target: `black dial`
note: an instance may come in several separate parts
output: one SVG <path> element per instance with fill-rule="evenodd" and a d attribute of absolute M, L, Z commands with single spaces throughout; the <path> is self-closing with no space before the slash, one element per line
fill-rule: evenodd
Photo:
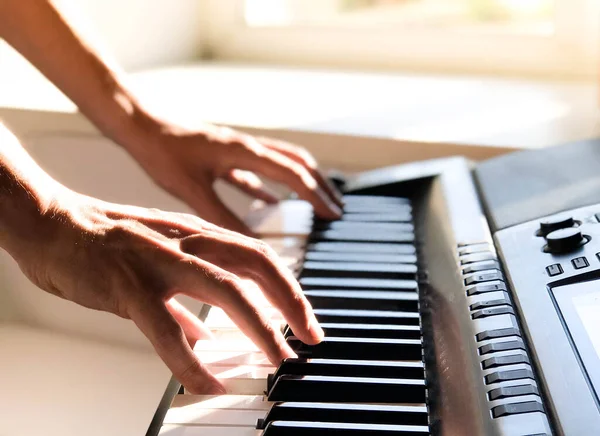
<path fill-rule="evenodd" d="M 556 230 L 546 235 L 547 244 L 546 251 L 553 253 L 567 253 L 576 249 L 586 242 L 585 238 L 582 234 L 580 228 L 570 227 Z"/>
<path fill-rule="evenodd" d="M 540 227 L 538 231 L 538 236 L 545 236 L 552 232 L 556 230 L 573 227 L 575 226 L 575 222 L 572 216 L 566 216 L 562 215 L 546 219 L 540 222 Z"/>

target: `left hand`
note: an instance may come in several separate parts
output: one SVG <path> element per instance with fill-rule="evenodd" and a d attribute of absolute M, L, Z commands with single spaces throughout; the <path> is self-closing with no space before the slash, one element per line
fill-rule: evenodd
<path fill-rule="evenodd" d="M 163 188 L 188 204 L 203 218 L 213 223 L 244 234 L 252 234 L 248 227 L 224 205 L 215 192 L 213 186 L 216 179 L 223 179 L 251 196 L 274 204 L 279 200 L 267 189 L 257 174 L 264 176 L 286 185 L 297 193 L 299 197 L 311 203 L 317 216 L 327 219 L 338 219 L 341 215 L 341 196 L 319 171 L 315 160 L 306 150 L 285 142 L 266 138 L 259 138 L 226 128 L 209 126 L 200 131 L 184 131 L 162 127 L 158 135 L 153 135 L 151 140 L 136 148 L 128 148 L 130 152 L 153 179 Z"/>

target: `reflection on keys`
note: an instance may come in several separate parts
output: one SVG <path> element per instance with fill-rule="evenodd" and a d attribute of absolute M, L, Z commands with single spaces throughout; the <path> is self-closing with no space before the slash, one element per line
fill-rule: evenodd
<path fill-rule="evenodd" d="M 312 231 L 302 236 L 303 225 L 283 222 L 286 218 L 262 216 L 261 222 L 279 222 L 281 229 L 294 229 L 292 238 L 279 230 L 271 232 L 263 225 L 260 232 L 291 269 L 299 271 L 299 280 L 327 336 L 320 344 L 309 346 L 299 341 L 281 316 L 255 288 L 251 290 L 271 321 L 281 327 L 287 342 L 299 356 L 274 367 L 262 352 L 243 335 L 225 313 L 217 308 L 211 309 L 205 322 L 217 337 L 217 341 L 199 341 L 194 350 L 226 387 L 228 394 L 220 397 L 182 395 L 175 400 L 164 422 L 163 434 L 171 436 L 278 435 L 429 435 L 429 419 L 425 403 L 427 398 L 420 326 L 416 252 L 410 200 L 401 198 L 366 196 L 345 196 L 346 205 L 342 219 L 332 223 L 315 220 Z M 301 203 L 295 202 L 283 208 L 300 216 Z"/>

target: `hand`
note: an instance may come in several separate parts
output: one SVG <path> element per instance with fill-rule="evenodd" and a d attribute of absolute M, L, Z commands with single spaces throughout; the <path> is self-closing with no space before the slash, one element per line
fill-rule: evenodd
<path fill-rule="evenodd" d="M 269 301 L 282 312 L 297 336 L 307 343 L 316 344 L 324 335 L 294 277 L 265 243 L 218 227 L 191 215 L 107 203 L 68 191 L 61 191 L 27 237 L 7 245 L 23 272 L 39 287 L 53 294 L 89 308 L 110 312 L 133 321 L 153 345 L 156 351 L 180 382 L 193 393 L 223 393 L 223 386 L 208 372 L 188 345 L 211 334 L 199 320 L 173 298 L 177 293 L 185 294 L 212 305 L 221 307 L 245 334 L 265 352 L 274 365 L 283 359 L 295 356 L 278 330 L 272 326 L 244 289 L 242 278 L 252 279 L 258 284 Z"/>
<path fill-rule="evenodd" d="M 251 234 L 250 230 L 223 204 L 212 187 L 216 179 L 224 179 L 251 196 L 273 204 L 278 199 L 267 190 L 257 174 L 264 176 L 286 185 L 298 193 L 299 197 L 310 202 L 318 216 L 327 219 L 340 218 L 342 202 L 339 193 L 320 173 L 314 159 L 307 151 L 287 143 L 266 138 L 257 138 L 226 128 L 210 126 L 199 132 L 176 131 L 163 125 L 150 141 L 146 141 L 138 147 L 128 147 L 131 154 L 157 183 L 169 192 L 187 203 L 202 217 L 216 224 L 241 233 Z"/>

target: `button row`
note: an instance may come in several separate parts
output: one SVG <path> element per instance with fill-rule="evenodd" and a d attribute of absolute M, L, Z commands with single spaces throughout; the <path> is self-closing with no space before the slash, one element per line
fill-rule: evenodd
<path fill-rule="evenodd" d="M 580 256 L 571 260 L 572 267 L 577 270 L 589 267 L 590 265 L 589 260 L 584 256 Z M 546 267 L 546 271 L 549 277 L 553 277 L 557 276 L 563 273 L 564 271 L 561 264 L 557 263 Z M 600 260 L 600 252 L 596 253 L 596 257 Z"/>
<path fill-rule="evenodd" d="M 469 307 L 472 319 L 477 325 L 475 340 L 484 343 L 479 346 L 479 354 L 486 357 L 481 360 L 481 368 L 486 374 L 484 378 L 486 384 L 493 388 L 488 393 L 488 399 L 493 402 L 491 411 L 494 418 L 538 411 L 543 412 L 543 408 L 528 355 L 516 319 L 516 314 L 510 298 L 500 264 L 490 244 L 477 243 L 472 245 L 461 244 L 458 248 L 459 260 L 464 282 L 466 295 L 472 302 Z M 498 400 L 507 400 L 512 402 L 498 405 Z M 526 395 L 531 397 L 521 398 Z"/>

